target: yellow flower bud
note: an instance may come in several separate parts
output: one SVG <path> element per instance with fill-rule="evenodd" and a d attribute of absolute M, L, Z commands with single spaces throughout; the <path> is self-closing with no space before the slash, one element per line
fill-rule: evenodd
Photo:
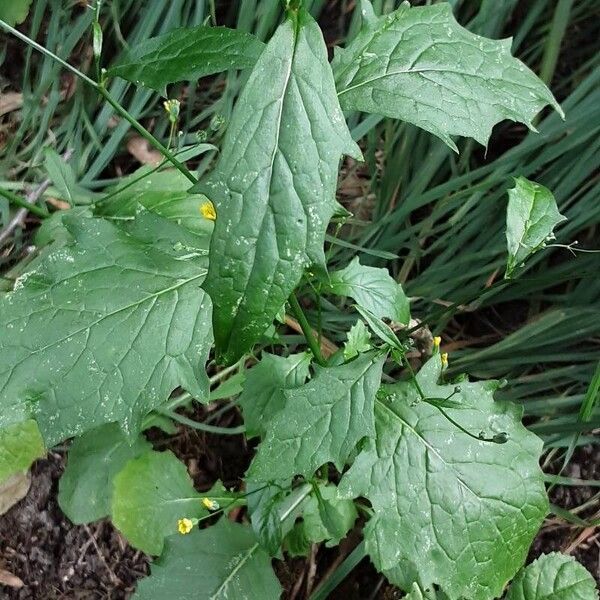
<path fill-rule="evenodd" d="M 210 200 L 200 205 L 200 211 L 203 217 L 212 221 L 216 220 L 216 212 L 214 206 Z"/>
<path fill-rule="evenodd" d="M 176 123 L 179 117 L 180 109 L 180 101 L 176 99 L 166 100 L 163 104 L 163 106 L 168 115 L 170 122 L 174 124 Z"/>
<path fill-rule="evenodd" d="M 441 342 L 441 337 L 439 336 L 435 336 L 433 339 L 433 345 L 436 350 L 439 349 Z"/>
<path fill-rule="evenodd" d="M 178 532 L 183 535 L 185 535 L 189 533 L 193 528 L 193 521 L 187 518 L 183 518 L 178 520 Z"/>
<path fill-rule="evenodd" d="M 217 501 L 205 497 L 201 499 L 201 502 L 204 507 L 210 511 L 214 511 L 219 509 L 219 505 Z"/>

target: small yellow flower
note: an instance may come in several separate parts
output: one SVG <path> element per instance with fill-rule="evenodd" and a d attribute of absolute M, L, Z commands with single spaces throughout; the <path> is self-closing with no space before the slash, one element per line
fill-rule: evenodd
<path fill-rule="evenodd" d="M 441 356 L 441 361 L 443 369 L 448 367 L 448 353 L 442 353 Z"/>
<path fill-rule="evenodd" d="M 211 201 L 207 201 L 200 205 L 200 211 L 203 217 L 212 221 L 216 220 L 216 212 L 214 206 Z"/>
<path fill-rule="evenodd" d="M 210 511 L 214 511 L 219 509 L 219 505 L 217 501 L 205 497 L 201 499 L 201 502 L 204 507 Z"/>
<path fill-rule="evenodd" d="M 176 99 L 170 99 L 172 100 L 167 100 L 162 104 L 169 117 L 170 122 L 174 124 L 176 123 L 179 117 L 180 109 L 180 101 Z"/>
<path fill-rule="evenodd" d="M 440 346 L 441 342 L 441 337 L 439 336 L 435 336 L 433 339 L 433 343 L 434 349 L 438 350 Z"/>
<path fill-rule="evenodd" d="M 189 533 L 190 533 L 193 528 L 193 521 L 187 518 L 183 518 L 178 520 L 178 530 L 180 534 L 185 535 Z"/>

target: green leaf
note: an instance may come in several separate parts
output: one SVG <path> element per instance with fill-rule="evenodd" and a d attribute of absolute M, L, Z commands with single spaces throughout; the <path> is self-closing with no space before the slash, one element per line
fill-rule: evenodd
<path fill-rule="evenodd" d="M 521 570 L 513 582 L 506 597 L 506 600 L 598 600 L 598 591 L 593 577 L 585 568 L 572 557 L 557 553 L 543 555 L 535 561 Z"/>
<path fill-rule="evenodd" d="M 339 160 L 344 153 L 358 158 L 361 152 L 352 140 L 339 105 L 321 31 L 310 15 L 301 9 L 295 23 L 291 16 L 278 29 L 262 54 L 237 102 L 225 138 L 219 161 L 214 171 L 194 189 L 205 194 L 215 204 L 217 217 L 211 243 L 211 263 L 204 287 L 212 298 L 216 299 L 213 319 L 218 359 L 231 364 L 252 347 L 270 325 L 300 280 L 304 270 L 311 263 L 324 264 L 323 248 L 325 231 L 336 206 L 335 193 Z"/>
<path fill-rule="evenodd" d="M 311 542 L 307 537 L 305 528 L 303 522 L 296 522 L 293 527 L 284 540 L 284 549 L 290 557 L 307 557 L 311 548 Z"/>
<path fill-rule="evenodd" d="M 260 600 L 277 600 L 281 593 L 281 587 L 273 571 L 270 558 L 260 547 L 251 529 L 223 518 L 215 525 L 204 530 L 194 530 L 188 535 L 168 539 L 164 553 L 160 560 L 152 564 L 150 576 L 140 581 L 132 600 L 164 600 L 169 597 L 178 600 L 230 600 L 245 598 Z"/>
<path fill-rule="evenodd" d="M 530 256 L 545 246 L 545 242 L 553 238 L 553 231 L 556 225 L 567 219 L 559 213 L 554 195 L 545 187 L 523 177 L 515 178 L 515 187 L 508 190 L 509 198 L 507 210 L 507 226 L 506 233 L 508 253 L 508 258 L 505 278 L 510 278 L 516 269 Z"/>
<path fill-rule="evenodd" d="M 0 484 L 14 474 L 28 469 L 35 460 L 45 455 L 45 447 L 35 420 L 28 420 L 21 423 L 17 423 L 4 428 L 0 429 Z"/>
<path fill-rule="evenodd" d="M 359 305 L 355 305 L 355 307 L 360 314 L 365 320 L 375 335 L 388 346 L 395 351 L 402 354 L 406 351 L 404 347 L 390 326 L 377 317 L 367 309 L 362 307 Z"/>
<path fill-rule="evenodd" d="M 304 386 L 284 391 L 285 401 L 284 408 L 276 414 L 268 425 L 268 433 L 259 448 L 249 470 L 249 478 L 258 481 L 270 481 L 286 478 L 295 474 L 311 477 L 320 466 L 332 461 L 339 471 L 362 438 L 374 435 L 373 406 L 375 395 L 380 383 L 384 359 L 379 353 L 370 353 L 361 356 L 349 363 L 339 366 L 326 368 L 316 367 L 316 376 Z"/>
<path fill-rule="evenodd" d="M 247 437 L 263 436 L 268 423 L 273 416 L 282 409 L 285 402 L 284 390 L 294 388 L 303 385 L 309 375 L 310 357 L 308 353 L 293 354 L 287 357 L 283 357 L 263 352 L 261 360 L 258 364 L 248 371 L 239 403 L 243 410 Z"/>
<path fill-rule="evenodd" d="M 178 520 L 184 518 L 199 518 L 208 514 L 200 500 L 201 496 L 196 490 L 184 464 L 171 451 L 163 452 L 148 451 L 136 458 L 130 460 L 115 477 L 112 501 L 112 520 L 115 525 L 133 546 L 149 554 L 160 555 L 162 551 L 164 538 L 177 533 Z"/>
<path fill-rule="evenodd" d="M 341 296 L 348 296 L 352 298 L 362 307 L 367 309 L 378 318 L 386 318 L 399 323 L 408 324 L 410 317 L 409 302 L 400 285 L 391 277 L 386 269 L 366 266 L 360 264 L 358 257 L 355 257 L 348 266 L 329 275 L 329 280 L 325 285 L 325 291 Z"/>
<path fill-rule="evenodd" d="M 152 446 L 141 436 L 132 441 L 127 438 L 117 424 L 107 424 L 88 432 L 79 438 L 75 439 L 69 451 L 67 466 L 59 482 L 58 502 L 62 510 L 74 524 L 90 523 L 110 515 L 114 478 L 131 458 L 135 458 L 149 450 Z"/>
<path fill-rule="evenodd" d="M 346 344 L 345 342 L 343 353 L 346 360 L 353 358 L 361 353 L 366 352 L 372 348 L 370 335 L 363 321 L 359 320 L 353 325 L 348 333 Z"/>
<path fill-rule="evenodd" d="M 48 447 L 68 437 L 77 435 L 108 422 L 118 422 L 131 437 L 136 435 L 146 414 L 166 401 L 175 388 L 182 386 L 200 400 L 208 397 L 208 381 L 203 366 L 211 346 L 210 300 L 199 287 L 206 272 L 198 260 L 173 257 L 129 235 L 114 225 L 99 219 L 63 219 L 74 241 L 48 254 L 35 268 L 18 279 L 14 290 L 0 299 L 0 325 L 7 334 L 0 337 L 0 427 L 35 416 Z"/>
<path fill-rule="evenodd" d="M 22 23 L 27 17 L 32 1 L 33 0 L 3 0 L 0 4 L 0 19 L 4 21 L 11 26 Z"/>
<path fill-rule="evenodd" d="M 198 27 L 175 29 L 163 35 L 148 39 L 128 50 L 118 63 L 109 70 L 108 75 L 112 77 L 116 76 L 161 92 L 165 90 L 167 84 L 182 81 L 193 81 L 203 77 L 230 69 L 243 69 L 253 66 L 263 50 L 264 44 L 257 38 L 251 34 L 223 27 L 196 26 Z"/>
<path fill-rule="evenodd" d="M 375 512 L 365 528 L 366 547 L 376 567 L 405 591 L 415 582 L 425 589 L 439 584 L 451 600 L 488 600 L 500 595 L 506 583 L 524 563 L 529 547 L 547 512 L 548 504 L 541 471 L 538 464 L 543 442 L 521 424 L 521 409 L 509 403 L 493 401 L 496 382 L 461 382 L 459 392 L 454 385 L 437 385 L 442 370 L 439 356 L 435 356 L 418 372 L 417 381 L 425 396 L 443 398 L 451 395 L 463 405 L 458 409 L 445 408 L 444 412 L 475 436 L 471 437 L 451 423 L 437 407 L 421 400 L 416 384 L 410 381 L 382 387 L 375 408 L 376 437 L 369 440 L 339 485 L 340 497 L 367 497 Z M 497 444 L 476 439 L 480 432 L 487 436 L 506 432 L 506 444 Z"/>
<path fill-rule="evenodd" d="M 444 3 L 421 7 L 410 7 L 407 1 L 391 14 L 375 19 L 370 2 L 363 0 L 363 13 L 368 12 L 363 28 L 346 49 L 337 52 L 332 65 L 342 108 L 347 111 L 354 110 L 378 114 L 410 122 L 436 135 L 456 151 L 451 135 L 469 136 L 486 145 L 494 125 L 505 119 L 522 122 L 533 130 L 533 117 L 546 105 L 551 105 L 562 115 L 562 110 L 542 81 L 521 62 L 510 55 L 511 40 L 491 40 L 472 34 L 455 22 L 450 4 Z"/>
<path fill-rule="evenodd" d="M 87 200 L 90 195 L 88 191 L 83 188 L 76 182 L 76 178 L 72 168 L 53 148 L 47 147 L 44 152 L 45 157 L 44 161 L 44 165 L 52 182 L 56 188 L 62 199 L 72 206 L 76 204 L 78 199 L 80 204 L 82 200 Z"/>
<path fill-rule="evenodd" d="M 103 199 L 96 204 L 96 213 L 101 216 L 131 217 L 136 214 L 140 205 L 147 209 L 175 222 L 185 228 L 205 236 L 211 235 L 213 228 L 213 222 L 201 215 L 200 207 L 207 201 L 206 197 L 200 194 L 190 194 L 188 190 L 190 186 L 189 180 L 179 171 L 170 169 L 152 173 L 152 167 L 145 166 L 126 178 L 122 179 L 118 187 L 111 191 L 107 200 Z"/>

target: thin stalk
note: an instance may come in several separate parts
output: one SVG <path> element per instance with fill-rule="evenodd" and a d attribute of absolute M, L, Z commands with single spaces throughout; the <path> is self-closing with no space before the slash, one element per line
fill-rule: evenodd
<path fill-rule="evenodd" d="M 163 409 L 157 409 L 158 413 L 168 417 L 175 421 L 192 428 L 210 433 L 225 435 L 236 435 L 244 433 L 246 429 L 244 425 L 230 428 L 215 426 L 195 421 L 171 410 Z"/>
<path fill-rule="evenodd" d="M 323 356 L 318 342 L 313 332 L 312 328 L 308 322 L 304 313 L 294 293 L 290 295 L 289 301 L 291 308 L 303 332 L 310 349 L 318 364 L 326 367 L 327 363 Z"/>
<path fill-rule="evenodd" d="M 150 144 L 155 147 L 158 151 L 193 184 L 197 183 L 197 180 L 187 167 L 176 158 L 174 154 L 157 139 L 147 130 L 122 106 L 113 98 L 105 88 L 103 84 L 98 83 L 52 52 L 9 25 L 0 18 L 0 27 L 41 53 L 57 62 L 75 75 L 84 82 L 94 88 L 115 111 L 118 114 L 123 118 Z"/>
<path fill-rule="evenodd" d="M 28 202 L 24 199 L 17 195 L 9 191 L 0 188 L 0 196 L 2 196 L 8 200 L 10 204 L 26 209 L 37 216 L 43 219 L 49 216 L 48 212 L 34 204 Z"/>

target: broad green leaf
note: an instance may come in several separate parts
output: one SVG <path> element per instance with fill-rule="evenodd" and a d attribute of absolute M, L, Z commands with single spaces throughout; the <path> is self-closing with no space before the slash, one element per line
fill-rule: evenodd
<path fill-rule="evenodd" d="M 115 525 L 133 546 L 149 554 L 160 555 L 162 551 L 164 538 L 177 533 L 178 520 L 184 518 L 199 518 L 208 514 L 201 502 L 201 496 L 196 490 L 184 464 L 171 451 L 163 452 L 149 451 L 129 461 L 115 477 L 112 501 L 112 520 Z"/>
<path fill-rule="evenodd" d="M 331 462 L 340 470 L 361 439 L 374 435 L 373 406 L 375 395 L 380 383 L 384 359 L 379 353 L 368 353 L 347 364 L 330 368 L 316 367 L 316 376 L 305 385 L 284 392 L 285 406 L 269 421 L 267 434 L 260 446 L 249 470 L 249 478 L 258 481 L 271 481 L 288 477 L 295 474 L 311 477 L 319 467 Z"/>
<path fill-rule="evenodd" d="M 45 447 L 35 420 L 28 420 L 21 423 L 17 423 L 4 428 L 0 429 L 0 484 L 14 474 L 28 469 L 33 462 L 45 454 Z"/>
<path fill-rule="evenodd" d="M 436 135 L 456 151 L 456 146 L 451 136 L 469 136 L 486 145 L 494 125 L 505 119 L 521 122 L 533 129 L 532 119 L 544 106 L 551 105 L 562 115 L 560 107 L 550 92 L 539 78 L 521 62 L 510 55 L 511 40 L 491 40 L 472 34 L 455 22 L 450 4 L 444 3 L 421 7 L 411 7 L 407 1 L 391 14 L 376 18 L 370 2 L 362 0 L 363 13 L 366 17 L 363 28 L 346 49 L 337 52 L 332 65 L 342 109 L 374 113 L 410 122 Z"/>
<path fill-rule="evenodd" d="M 399 323 L 407 324 L 410 318 L 409 302 L 401 287 L 390 275 L 386 269 L 361 265 L 357 256 L 348 266 L 341 270 L 331 273 L 325 286 L 326 291 L 341 296 L 348 296 L 352 298 L 362 307 L 367 309 L 378 318 L 386 318 Z"/>
<path fill-rule="evenodd" d="M 135 458 L 151 449 L 151 445 L 141 436 L 129 441 L 117 424 L 107 424 L 86 433 L 79 438 L 75 439 L 69 451 L 67 466 L 59 482 L 58 502 L 62 510 L 73 523 L 79 524 L 92 522 L 110 515 L 114 478 L 131 458 Z"/>
<path fill-rule="evenodd" d="M 283 357 L 263 352 L 261 360 L 256 366 L 248 370 L 242 393 L 239 399 L 239 403 L 243 410 L 247 437 L 264 436 L 268 422 L 285 404 L 284 389 L 297 387 L 305 383 L 309 373 L 310 357 L 308 353 L 293 354 L 287 357 Z"/>
<path fill-rule="evenodd" d="M 4 21 L 11 26 L 22 23 L 27 17 L 32 1 L 33 0 L 2 0 L 0 3 L 0 19 Z"/>
<path fill-rule="evenodd" d="M 117 76 L 163 93 L 168 84 L 181 81 L 191 81 L 230 69 L 242 69 L 254 66 L 265 45 L 251 34 L 223 27 L 196 26 L 196 27 L 177 29 L 160 36 L 149 39 L 129 49 L 121 59 L 109 71 L 109 76 Z"/>
<path fill-rule="evenodd" d="M 135 215 L 140 205 L 194 232 L 205 236 L 211 234 L 213 227 L 213 222 L 202 215 L 201 206 L 208 201 L 206 197 L 200 194 L 190 194 L 188 190 L 190 186 L 189 180 L 179 171 L 170 169 L 153 173 L 151 167 L 145 166 L 126 178 L 122 179 L 118 187 L 111 191 L 106 200 L 102 199 L 95 205 L 96 214 L 104 216 L 130 217 Z"/>
<path fill-rule="evenodd" d="M 285 538 L 283 543 L 285 551 L 291 557 L 305 557 L 309 555 L 312 543 L 307 537 L 305 528 L 303 522 L 296 522 L 292 529 Z"/>
<path fill-rule="evenodd" d="M 246 598 L 261 600 L 277 600 L 281 593 L 281 587 L 272 569 L 270 557 L 262 550 L 250 528 L 222 518 L 216 525 L 202 530 L 194 530 L 188 535 L 168 539 L 162 557 L 152 565 L 150 576 L 140 581 L 132 600 L 164 600 L 168 598 L 179 600 L 232 600 Z"/>
<path fill-rule="evenodd" d="M 507 582 L 523 564 L 529 547 L 547 512 L 548 502 L 538 461 L 543 443 L 520 423 L 521 409 L 509 403 L 493 401 L 496 382 L 461 382 L 459 390 L 453 385 L 437 385 L 442 370 L 439 356 L 434 356 L 419 372 L 416 380 L 426 397 L 443 398 L 450 396 L 461 403 L 462 407 L 441 409 L 421 400 L 416 384 L 410 381 L 382 387 L 375 406 L 376 436 L 366 442 L 364 448 L 339 484 L 340 497 L 367 497 L 375 512 L 365 528 L 366 547 L 376 567 L 394 583 L 407 591 L 415 581 L 424 589 L 439 584 L 451 600 L 488 600 L 499 596 Z M 507 443 L 499 444 L 476 439 L 481 433 L 486 436 L 503 433 L 507 434 Z M 443 412 L 472 434 L 473 438 L 460 430 L 444 416 Z"/>
<path fill-rule="evenodd" d="M 211 174 L 194 189 L 212 200 L 216 208 L 216 221 L 211 243 L 211 263 L 204 287 L 215 301 L 213 320 L 219 361 L 233 362 L 252 347 L 270 325 L 300 280 L 304 270 L 311 263 L 324 264 L 323 248 L 325 231 L 336 206 L 335 192 L 339 162 L 343 153 L 359 158 L 361 152 L 351 138 L 338 102 L 324 42 L 319 27 L 305 11 L 301 10 L 296 17 L 290 16 L 278 29 L 262 54 L 237 102 L 225 138 L 219 161 Z"/>
<path fill-rule="evenodd" d="M 36 267 L 17 280 L 14 290 L 0 299 L 0 325 L 7 334 L 0 337 L 0 427 L 35 416 L 47 446 L 109 422 L 118 422 L 131 437 L 137 433 L 146 414 L 167 400 L 173 390 L 182 386 L 200 400 L 208 397 L 208 381 L 203 367 L 211 345 L 211 302 L 199 287 L 206 272 L 197 259 L 178 258 L 165 253 L 129 235 L 114 225 L 100 219 L 63 219 L 74 241 L 48 254 Z"/>
<path fill-rule="evenodd" d="M 507 595 L 505 600 L 598 600 L 598 591 L 593 577 L 585 568 L 572 557 L 557 553 L 550 553 L 542 556 L 526 567 L 522 569 L 514 580 Z"/>
<path fill-rule="evenodd" d="M 343 354 L 345 359 L 348 360 L 357 356 L 361 353 L 366 352 L 372 348 L 370 335 L 363 321 L 359 320 L 351 328 L 347 336 L 348 338 L 344 346 Z"/>
<path fill-rule="evenodd" d="M 303 522 L 307 539 L 314 543 L 327 541 L 329 546 L 338 545 L 352 527 L 358 515 L 353 502 L 347 499 L 340 499 L 337 494 L 337 488 L 333 485 L 318 484 L 318 493 L 310 496 L 304 506 L 303 513 Z"/>
<path fill-rule="evenodd" d="M 515 187 L 508 190 L 509 198 L 507 210 L 507 227 L 506 232 L 508 255 L 506 278 L 510 277 L 519 266 L 531 255 L 544 247 L 546 241 L 553 238 L 553 231 L 556 225 L 567 219 L 560 214 L 553 194 L 545 187 L 520 176 L 515 181 Z"/>
<path fill-rule="evenodd" d="M 44 165 L 48 173 L 49 177 L 59 193 L 61 198 L 71 206 L 75 205 L 78 200 L 81 205 L 83 199 L 86 202 L 91 194 L 77 183 L 75 175 L 70 165 L 51 147 L 46 147 L 44 154 L 45 154 Z"/>

